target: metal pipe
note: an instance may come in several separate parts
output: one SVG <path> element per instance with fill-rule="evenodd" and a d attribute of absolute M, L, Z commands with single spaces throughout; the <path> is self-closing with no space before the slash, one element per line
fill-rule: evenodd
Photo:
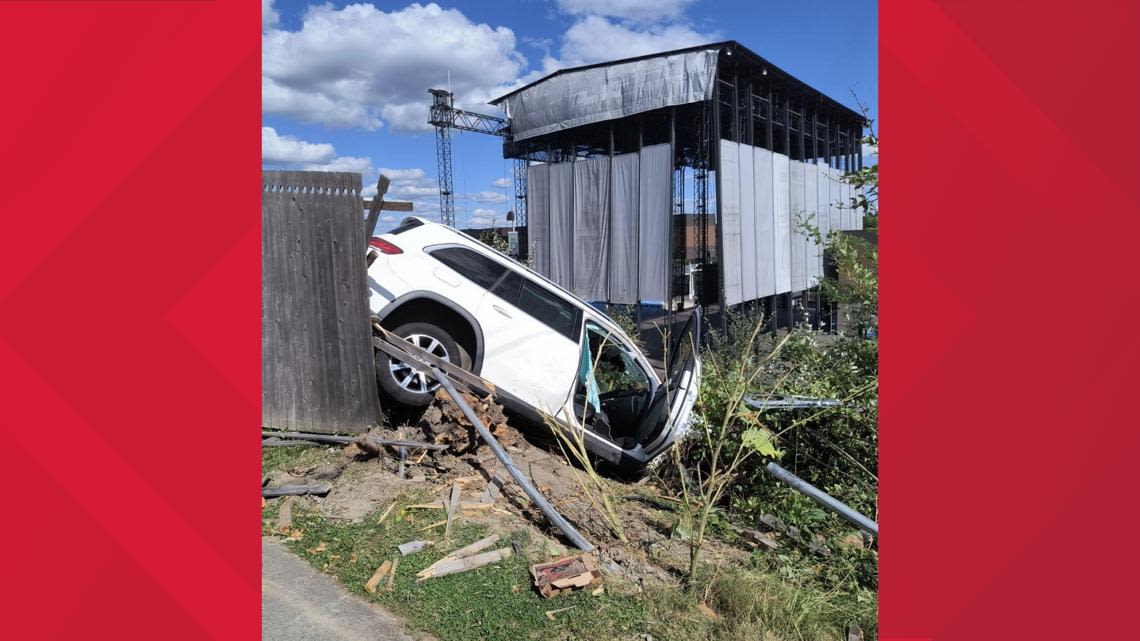
<path fill-rule="evenodd" d="M 436 368 L 432 367 L 432 374 L 476 429 L 492 450 L 514 480 L 540 509 L 547 518 L 567 536 L 576 547 L 585 552 L 593 552 L 594 546 L 584 539 L 572 525 L 553 508 L 545 498 L 516 466 L 499 443 L 456 390 L 448 378 Z"/>
<path fill-rule="evenodd" d="M 795 409 L 836 407 L 841 404 L 839 400 L 792 396 L 767 399 L 759 399 L 751 397 L 744 397 L 743 402 L 754 409 Z"/>
<path fill-rule="evenodd" d="M 766 467 L 767 471 L 778 479 L 786 483 L 794 489 L 809 497 L 825 508 L 833 512 L 842 518 L 878 538 L 878 528 L 877 523 L 778 465 L 774 462 L 770 462 Z"/>
<path fill-rule="evenodd" d="M 327 434 L 319 434 L 298 432 L 276 431 L 269 431 L 263 430 L 262 435 L 265 438 L 273 438 L 303 440 L 321 443 L 343 445 L 353 443 L 357 440 L 357 437 Z"/>

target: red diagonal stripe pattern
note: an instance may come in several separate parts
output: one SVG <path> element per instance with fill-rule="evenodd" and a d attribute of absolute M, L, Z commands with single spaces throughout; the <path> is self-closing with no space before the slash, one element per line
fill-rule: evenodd
<path fill-rule="evenodd" d="M 1130 465 L 1140 451 L 1140 438 L 1117 419 L 1121 399 L 1131 398 L 1137 347 L 1118 323 L 1135 317 L 1137 303 L 1121 291 L 1135 252 L 1124 246 L 1140 229 L 1135 191 L 1138 96 L 1135 82 L 1140 66 L 1135 38 L 1122 38 L 1121 24 L 1137 25 L 1135 6 L 1119 2 L 1009 4 L 972 1 L 892 0 L 882 3 L 882 132 L 888 141 L 883 198 L 890 216 L 882 235 L 882 494 L 881 627 L 883 638 L 919 636 L 942 640 L 1114 638 L 1132 589 L 1121 581 L 1140 569 L 1140 556 L 1129 546 L 1107 545 L 1097 524 L 1110 517 L 1114 531 L 1130 532 L 1136 520 L 1109 492 L 1131 486 Z"/>
<path fill-rule="evenodd" d="M 15 524 L 3 528 L 4 567 L 8 585 L 28 587 L 6 596 L 4 638 L 256 639 L 259 634 L 259 515 L 252 482 L 257 475 L 260 371 L 259 202 L 259 10 L 255 3 L 200 2 L 62 3 L 0 3 L 0 53 L 6 62 L 0 163 L 5 179 L 0 284 L 0 369 L 8 380 L 0 422 L 21 490 L 11 506 Z"/>

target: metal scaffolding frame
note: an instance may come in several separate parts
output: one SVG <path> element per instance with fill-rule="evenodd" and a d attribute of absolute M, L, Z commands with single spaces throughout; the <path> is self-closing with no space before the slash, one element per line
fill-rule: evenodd
<path fill-rule="evenodd" d="M 675 152 L 671 212 L 685 222 L 688 215 L 696 219 L 694 255 L 689 255 L 687 237 L 692 224 L 670 224 L 674 231 L 682 231 L 680 242 L 675 236 L 669 244 L 671 268 L 683 270 L 686 261 L 699 261 L 700 282 L 696 304 L 702 308 L 702 318 L 710 319 L 725 308 L 724 281 L 720 269 L 723 232 L 719 212 L 720 139 L 768 149 L 804 162 L 820 162 L 844 171 L 854 171 L 862 166 L 860 141 L 864 116 L 817 91 L 734 41 L 729 41 L 561 71 L 497 99 L 496 103 L 560 74 L 694 50 L 714 48 L 719 49 L 714 87 L 710 100 L 667 107 L 559 130 L 514 141 L 505 128 L 503 156 L 515 160 L 515 190 L 518 210 L 525 206 L 526 166 L 531 162 L 555 162 L 635 152 L 648 145 L 671 143 Z M 789 293 L 781 306 L 774 296 L 762 302 L 771 312 L 782 306 L 787 312 L 783 321 L 790 324 L 793 293 Z M 692 210 L 686 212 L 685 193 L 692 193 Z M 715 247 L 708 238 L 710 225 L 716 237 Z M 676 294 L 673 282 L 668 291 Z"/>
<path fill-rule="evenodd" d="M 455 129 L 509 138 L 510 132 L 508 120 L 500 117 L 457 109 L 454 106 L 454 94 L 442 89 L 429 89 L 433 98 L 428 122 L 435 127 L 436 148 L 440 194 L 441 220 L 446 225 L 455 227 L 455 220 L 451 139 L 451 130 Z M 523 170 L 522 197 L 519 196 L 519 168 L 516 162 L 515 175 L 516 203 L 521 202 L 523 207 L 521 220 L 516 217 L 517 224 L 525 226 L 525 166 Z"/>

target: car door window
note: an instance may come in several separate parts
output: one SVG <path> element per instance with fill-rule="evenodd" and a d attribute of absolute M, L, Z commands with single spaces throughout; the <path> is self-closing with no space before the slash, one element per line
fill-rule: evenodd
<path fill-rule="evenodd" d="M 632 354 L 633 347 L 627 345 L 593 322 L 587 320 L 583 342 L 576 398 L 578 405 L 588 404 L 595 409 L 590 427 L 625 449 L 636 445 L 640 419 L 650 398 L 651 385 L 649 377 Z"/>
<path fill-rule="evenodd" d="M 589 352 L 594 360 L 591 366 L 598 388 L 598 393 L 602 399 L 613 396 L 646 390 L 650 387 L 648 376 L 629 352 L 606 331 L 592 322 L 587 322 L 587 339 L 589 343 Z"/>
<path fill-rule="evenodd" d="M 517 306 L 517 303 L 524 279 L 522 276 L 513 270 L 508 269 L 506 272 L 492 288 L 491 292 L 506 302 Z"/>
<path fill-rule="evenodd" d="M 430 255 L 463 276 L 485 289 L 491 288 L 507 270 L 506 267 L 472 250 L 460 247 L 445 247 L 431 251 Z"/>
<path fill-rule="evenodd" d="M 579 312 L 575 306 L 542 287 L 528 280 L 523 280 L 516 305 L 521 310 L 538 320 L 565 337 L 577 342 L 580 324 Z"/>

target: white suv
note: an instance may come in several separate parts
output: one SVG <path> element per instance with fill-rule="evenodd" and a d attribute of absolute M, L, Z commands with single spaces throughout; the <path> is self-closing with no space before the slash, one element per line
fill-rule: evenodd
<path fill-rule="evenodd" d="M 371 310 L 389 331 L 495 384 L 497 400 L 520 417 L 539 424 L 547 415 L 569 429 L 585 428 L 586 444 L 594 454 L 621 466 L 643 466 L 663 451 L 686 429 L 699 386 L 700 364 L 694 348 L 697 314 L 671 348 L 667 381 L 662 381 L 641 351 L 611 318 L 522 264 L 451 227 L 412 217 L 391 231 L 370 239 L 369 246 L 380 254 L 368 268 Z M 377 351 L 377 381 L 386 395 L 405 406 L 428 405 L 438 384 L 429 375 Z"/>

